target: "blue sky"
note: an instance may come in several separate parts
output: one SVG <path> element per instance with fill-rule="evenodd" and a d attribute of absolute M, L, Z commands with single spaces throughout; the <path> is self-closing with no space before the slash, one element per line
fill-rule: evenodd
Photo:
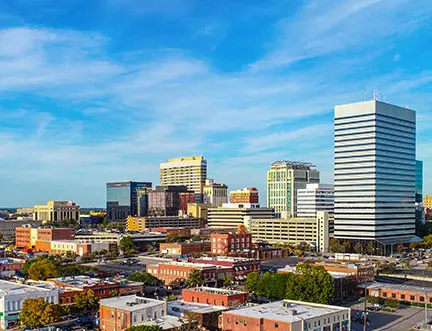
<path fill-rule="evenodd" d="M 51 199 L 75 200 L 83 206 L 103 206 L 105 202 L 105 182 L 120 180 L 149 180 L 156 184 L 159 180 L 159 163 L 172 157 L 203 154 L 208 160 L 209 176 L 234 188 L 256 185 L 264 194 L 266 171 L 270 162 L 282 159 L 314 162 L 321 172 L 322 183 L 333 181 L 333 107 L 337 104 L 361 101 L 365 94 L 369 100 L 376 88 L 385 101 L 417 110 L 417 157 L 425 162 L 425 192 L 432 192 L 432 61 L 432 1 L 392 0 L 233 1 L 223 0 L 61 0 L 5 0 L 0 2 L 0 206 L 30 206 Z"/>

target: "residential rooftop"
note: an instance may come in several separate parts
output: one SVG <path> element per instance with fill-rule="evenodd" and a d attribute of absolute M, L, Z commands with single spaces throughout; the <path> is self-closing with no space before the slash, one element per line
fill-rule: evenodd
<path fill-rule="evenodd" d="M 179 319 L 178 317 L 170 316 L 167 315 L 162 317 L 155 320 L 145 322 L 141 325 L 156 325 L 162 328 L 162 330 L 171 330 L 175 329 L 176 330 L 180 328 L 183 324 Z"/>
<path fill-rule="evenodd" d="M 423 293 L 432 294 L 432 286 L 425 286 L 407 285 L 394 283 L 374 282 L 373 283 L 363 284 L 359 284 L 358 287 L 364 288 L 365 284 L 366 285 L 368 290 L 377 289 L 389 289 L 399 291 L 406 291 L 419 293 Z"/>
<path fill-rule="evenodd" d="M 45 291 L 43 290 L 49 291 L 57 288 L 55 285 L 44 282 L 38 282 L 32 281 L 25 283 L 15 282 L 0 280 L 0 295 L 6 295 L 11 294 L 15 295 L 19 294 L 23 294 L 34 291 Z"/>
<path fill-rule="evenodd" d="M 318 304 L 287 300 L 283 300 L 261 305 L 252 306 L 231 311 L 228 313 L 238 316 L 253 318 L 262 318 L 279 321 L 287 323 L 292 323 L 332 314 L 345 311 L 348 315 L 350 308 Z"/>
<path fill-rule="evenodd" d="M 123 296 L 104 299 L 100 300 L 100 306 L 118 309 L 131 312 L 147 308 L 165 304 L 165 302 L 160 300 L 151 299 L 135 295 L 129 295 L 127 296 Z"/>
<path fill-rule="evenodd" d="M 101 284 L 117 284 L 117 282 L 111 280 L 107 280 L 98 278 L 93 278 L 89 276 L 83 275 L 79 275 L 77 276 L 51 278 L 47 280 L 51 282 L 61 283 L 71 287 L 75 287 L 80 288 L 85 287 L 89 287 Z"/>

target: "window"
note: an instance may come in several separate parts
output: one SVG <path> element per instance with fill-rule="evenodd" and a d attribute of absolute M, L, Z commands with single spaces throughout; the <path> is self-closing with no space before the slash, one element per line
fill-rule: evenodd
<path fill-rule="evenodd" d="M 411 295 L 410 298 L 410 300 L 415 300 L 415 296 Z"/>
<path fill-rule="evenodd" d="M 401 300 L 405 300 L 405 295 L 403 294 L 401 294 Z"/>
<path fill-rule="evenodd" d="M 227 319 L 227 323 L 231 323 L 231 318 L 229 316 Z"/>
<path fill-rule="evenodd" d="M 278 323 L 275 323 L 274 326 L 274 328 L 278 328 Z"/>
<path fill-rule="evenodd" d="M 424 302 L 424 298 L 425 300 L 424 296 L 420 296 L 420 301 L 423 302 Z"/>
<path fill-rule="evenodd" d="M 387 297 L 387 293 L 385 292 L 383 292 L 383 297 Z"/>
<path fill-rule="evenodd" d="M 391 294 L 391 295 L 394 300 L 396 298 L 396 294 L 394 293 Z"/>

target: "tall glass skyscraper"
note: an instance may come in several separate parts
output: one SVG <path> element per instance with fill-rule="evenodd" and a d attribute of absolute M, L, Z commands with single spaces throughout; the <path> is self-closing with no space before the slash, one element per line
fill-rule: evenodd
<path fill-rule="evenodd" d="M 415 166 L 416 123 L 414 111 L 374 100 L 335 107 L 335 237 L 343 239 L 364 240 L 373 240 L 385 245 L 401 242 L 408 242 L 415 235 Z"/>
<path fill-rule="evenodd" d="M 415 178 L 416 196 L 416 202 L 419 203 L 423 202 L 423 161 L 417 160 L 416 161 L 416 168 L 415 172 L 416 176 Z"/>
<path fill-rule="evenodd" d="M 152 182 L 136 182 L 128 181 L 126 182 L 117 182 L 107 183 L 107 208 L 108 220 L 125 220 L 129 216 L 138 216 L 138 190 L 145 188 L 152 188 Z"/>

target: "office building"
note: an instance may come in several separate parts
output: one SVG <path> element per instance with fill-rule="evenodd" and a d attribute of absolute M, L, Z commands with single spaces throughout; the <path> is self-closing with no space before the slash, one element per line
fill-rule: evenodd
<path fill-rule="evenodd" d="M 156 189 L 148 193 L 148 216 L 172 216 L 185 215 L 187 212 L 187 204 L 195 202 L 195 195 L 193 191 L 189 191 L 186 186 L 181 185 L 177 186 L 156 186 Z"/>
<path fill-rule="evenodd" d="M 252 235 L 249 233 L 223 233 L 221 234 L 211 234 L 210 238 L 211 244 L 211 253 L 218 255 L 225 255 L 225 254 L 239 251 L 248 250 L 252 247 Z"/>
<path fill-rule="evenodd" d="M 221 207 L 221 205 L 228 202 L 228 186 L 224 184 L 217 183 L 212 179 L 206 179 L 205 184 L 203 190 L 204 197 L 203 198 L 203 202 L 210 205 L 212 207 Z"/>
<path fill-rule="evenodd" d="M 259 202 L 259 193 L 257 189 L 255 188 L 245 188 L 240 190 L 232 191 L 230 193 L 230 203 L 243 203 L 258 204 Z"/>
<path fill-rule="evenodd" d="M 420 204 L 423 200 L 423 161 L 416 160 L 415 173 L 415 183 L 416 195 L 416 199 L 415 201 Z"/>
<path fill-rule="evenodd" d="M 330 239 L 333 234 L 333 220 L 327 211 L 318 211 L 315 218 L 308 217 L 298 218 L 273 218 L 267 219 L 263 218 L 251 219 L 248 225 L 249 231 L 252 235 L 253 242 L 257 243 L 276 244 L 281 244 L 296 245 L 302 243 L 306 243 L 316 247 L 317 251 L 322 252 L 328 252 Z"/>
<path fill-rule="evenodd" d="M 222 330 L 226 331 L 263 330 L 268 331 L 291 330 L 351 330 L 351 324 L 350 308 L 288 300 L 283 300 L 260 305 L 256 305 L 240 309 L 223 312 L 222 317 Z"/>
<path fill-rule="evenodd" d="M 148 216 L 148 193 L 152 191 L 152 187 L 146 187 L 138 189 L 137 196 L 137 215 L 135 216 L 142 217 Z"/>
<path fill-rule="evenodd" d="M 296 216 L 297 210 L 297 190 L 306 188 L 306 183 L 319 183 L 319 173 L 311 163 L 291 161 L 277 161 L 272 163 L 270 169 L 267 173 L 267 207 L 274 208 L 276 214 L 280 216 L 283 213 L 291 217 Z"/>
<path fill-rule="evenodd" d="M 43 223 L 40 221 L 28 221 L 22 220 L 24 221 L 16 220 L 1 220 L 0 225 L 0 233 L 2 234 L 4 243 L 5 242 L 14 242 L 16 238 L 16 229 L 20 227 L 25 227 L 25 226 L 29 227 L 34 226 L 39 226 Z"/>
<path fill-rule="evenodd" d="M 139 182 L 127 181 L 125 182 L 115 182 L 107 183 L 107 218 L 111 221 L 123 221 L 129 216 L 138 216 L 138 192 L 143 189 L 152 187 L 152 182 Z"/>
<path fill-rule="evenodd" d="M 208 209 L 211 208 L 211 205 L 206 203 L 188 203 L 187 206 L 187 215 L 191 216 L 192 217 L 202 219 L 203 221 L 207 221 Z"/>
<path fill-rule="evenodd" d="M 219 208 L 209 208 L 207 218 L 208 226 L 215 228 L 225 228 L 229 229 L 240 226 L 240 225 L 244 225 L 247 220 L 255 218 L 274 218 L 274 210 L 271 208 L 266 208 L 260 207 L 256 204 L 249 204 L 245 203 L 241 204 L 225 204 Z"/>
<path fill-rule="evenodd" d="M 43 224 L 47 222 L 58 222 L 73 219 L 79 222 L 80 216 L 80 206 L 74 202 L 70 201 L 48 201 L 46 205 L 35 205 L 33 209 L 34 214 L 33 217 L 35 220 L 42 221 Z"/>
<path fill-rule="evenodd" d="M 128 295 L 128 296 L 108 298 L 100 300 L 100 308 L 99 312 L 100 318 L 99 326 L 101 331 L 123 331 L 133 326 L 148 325 L 153 325 L 158 326 L 163 330 L 177 330 L 183 325 L 177 317 L 167 315 L 167 305 L 166 301 L 151 299 L 135 295 Z"/>
<path fill-rule="evenodd" d="M 361 240 L 364 245 L 368 241 L 373 241 L 377 250 L 385 255 L 395 243 L 408 243 L 415 236 L 415 164 L 416 123 L 414 111 L 375 100 L 350 104 L 335 107 L 335 237 L 356 242 Z"/>
<path fill-rule="evenodd" d="M 327 211 L 332 214 L 334 211 L 334 186 L 316 183 L 311 184 L 307 184 L 305 189 L 299 189 L 297 192 L 297 217 L 311 217 L 315 218 L 317 214 L 317 211 Z"/>
<path fill-rule="evenodd" d="M 191 157 L 177 158 L 171 159 L 164 163 L 160 163 L 160 183 L 162 186 L 177 185 L 182 185 L 187 186 L 188 189 L 194 191 L 195 195 L 195 202 L 203 202 L 203 190 L 207 176 L 207 162 L 203 156 L 193 156 Z"/>
<path fill-rule="evenodd" d="M 19 327 L 19 319 L 24 301 L 28 299 L 41 298 L 45 299 L 48 303 L 58 304 L 59 291 L 56 286 L 43 282 L 37 282 L 17 283 L 8 281 L 0 280 L 0 328 L 3 330 Z"/>
<path fill-rule="evenodd" d="M 71 240 L 75 239 L 75 228 L 43 228 L 31 227 L 27 226 L 25 227 L 20 227 L 16 228 L 16 237 L 15 246 L 22 248 L 32 248 L 36 247 L 38 241 L 42 241 L 48 243 L 54 240 Z"/>

